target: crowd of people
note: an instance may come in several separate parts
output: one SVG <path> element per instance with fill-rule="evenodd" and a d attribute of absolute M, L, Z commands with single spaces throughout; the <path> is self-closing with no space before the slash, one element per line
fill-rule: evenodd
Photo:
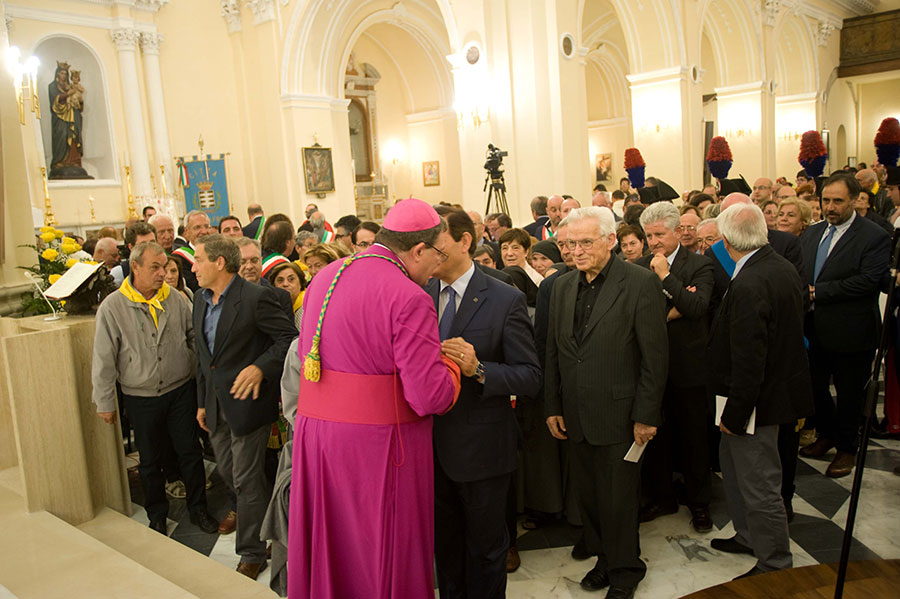
<path fill-rule="evenodd" d="M 818 458 L 837 450 L 825 474 L 838 478 L 852 472 L 860 432 L 862 403 L 879 336 L 878 294 L 888 289 L 892 225 L 900 202 L 900 169 L 863 169 L 811 180 L 801 171 L 795 183 L 731 180 L 672 197 L 671 188 L 652 177 L 636 191 L 625 178 L 613 193 L 598 185 L 588 207 L 569 195 L 537 196 L 531 203 L 533 222 L 518 229 L 504 213 L 482 215 L 455 205 L 402 200 L 388 211 L 382 226 L 347 214 L 331 224 L 315 204 L 307 205 L 303 224 L 250 204 L 246 226 L 235 216 L 224 217 L 215 230 L 204 211 L 189 211 L 181 224 L 148 206 L 141 221 L 128 223 L 121 248 L 105 234 L 90 250 L 121 286 L 99 306 L 93 362 L 93 398 L 101 418 L 130 427 L 140 456 L 139 474 L 151 528 L 166 535 L 167 495 L 185 498 L 191 522 L 206 533 L 236 534 L 237 571 L 255 579 L 271 560 L 273 587 L 291 597 L 433 597 L 435 563 L 440 597 L 503 597 L 508 573 L 518 568 L 517 529 L 541 527 L 563 518 L 582 529 L 571 558 L 596 560 L 580 583 L 613 599 L 631 598 L 647 567 L 640 557 L 639 524 L 688 508 L 691 526 L 700 534 L 713 530 L 710 507 L 713 472 L 721 472 L 736 535 L 711 541 L 718 551 L 752 554 L 757 561 L 744 577 L 792 566 L 788 534 L 798 454 Z M 213 518 L 206 500 L 205 445 L 231 497 L 220 518 Z M 884 416 L 878 434 L 900 435 L 900 394 L 890 353 Z"/>

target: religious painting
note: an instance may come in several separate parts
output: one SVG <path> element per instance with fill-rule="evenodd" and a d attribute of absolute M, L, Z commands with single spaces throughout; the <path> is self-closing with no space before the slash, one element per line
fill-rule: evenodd
<path fill-rule="evenodd" d="M 423 182 L 424 186 L 439 186 L 440 182 L 439 161 L 422 162 L 423 174 Z"/>
<path fill-rule="evenodd" d="M 596 155 L 596 182 L 608 181 L 611 179 L 612 153 L 606 153 Z"/>
<path fill-rule="evenodd" d="M 331 149 L 316 145 L 302 148 L 304 174 L 307 193 L 318 193 L 331 192 L 335 191 L 333 166 Z"/>

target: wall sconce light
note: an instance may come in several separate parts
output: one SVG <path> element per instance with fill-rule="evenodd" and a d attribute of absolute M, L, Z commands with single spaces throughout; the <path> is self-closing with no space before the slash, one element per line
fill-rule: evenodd
<path fill-rule="evenodd" d="M 28 57 L 24 63 L 20 62 L 21 52 L 17 46 L 11 46 L 8 51 L 7 58 L 7 65 L 13 77 L 20 122 L 22 126 L 26 124 L 25 115 L 25 105 L 27 101 L 30 105 L 30 110 L 35 113 L 36 118 L 40 120 L 40 110 L 37 92 L 36 79 L 39 64 L 39 59 L 35 56 Z"/>
<path fill-rule="evenodd" d="M 458 129 L 464 128 L 467 119 L 471 118 L 473 127 L 477 128 L 484 124 L 489 123 L 491 116 L 490 106 L 488 102 L 491 87 L 485 68 L 468 66 L 456 71 L 456 77 L 455 81 L 456 89 L 454 108 L 457 115 Z"/>

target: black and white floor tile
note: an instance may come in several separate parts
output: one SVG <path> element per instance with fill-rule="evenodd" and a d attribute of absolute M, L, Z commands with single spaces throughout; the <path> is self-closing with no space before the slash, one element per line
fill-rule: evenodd
<path fill-rule="evenodd" d="M 715 527 L 710 533 L 697 534 L 689 524 L 690 516 L 687 510 L 641 525 L 642 558 L 648 563 L 647 576 L 639 586 L 636 598 L 673 599 L 727 581 L 751 568 L 756 561 L 752 556 L 723 554 L 710 548 L 709 541 L 714 538 L 732 536 L 734 532 L 728 515 L 721 480 L 716 476 L 711 510 Z M 797 489 L 793 504 L 796 515 L 790 526 L 791 543 L 795 567 L 838 561 L 848 508 L 852 478 L 830 479 L 823 475 L 834 453 L 820 459 L 800 458 L 796 480 Z M 595 596 L 582 590 L 578 582 L 593 565 L 591 561 L 577 562 L 570 557 L 570 550 L 580 534 L 579 529 L 562 522 L 530 531 L 520 530 L 518 542 L 523 566 L 509 577 L 507 595 L 511 599 L 564 599 Z M 851 553 L 851 559 L 900 558 L 900 477 L 893 474 L 892 469 L 900 463 L 900 441 L 872 440 L 868 454 Z M 190 523 L 184 500 L 170 500 L 169 533 L 172 538 L 233 569 L 239 562 L 234 550 L 234 535 L 205 534 Z M 210 512 L 217 519 L 224 517 L 228 504 L 227 491 L 212 462 L 206 462 L 212 483 L 208 496 Z M 148 523 L 142 506 L 142 494 L 136 476 L 130 477 L 136 520 Z M 268 585 L 268 571 L 260 575 L 259 584 Z"/>

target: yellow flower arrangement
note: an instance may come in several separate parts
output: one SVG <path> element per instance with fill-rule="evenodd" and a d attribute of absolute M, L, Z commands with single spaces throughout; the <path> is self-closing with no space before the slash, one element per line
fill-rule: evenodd
<path fill-rule="evenodd" d="M 56 259 L 59 255 L 58 251 L 52 248 L 46 248 L 41 254 L 42 258 L 48 261 L 52 261 Z"/>
<path fill-rule="evenodd" d="M 55 238 L 55 234 L 52 232 L 42 232 L 40 236 L 40 237 L 45 243 L 49 243 L 53 241 Z"/>
<path fill-rule="evenodd" d="M 73 239 L 65 236 L 62 240 L 60 248 L 65 254 L 71 254 L 81 250 L 81 246 Z"/>
<path fill-rule="evenodd" d="M 77 259 L 73 258 L 68 258 L 65 264 L 65 266 L 68 270 L 70 268 L 79 262 Z"/>
<path fill-rule="evenodd" d="M 53 227 L 48 226 L 44 226 L 39 229 L 41 233 L 54 232 L 55 232 L 55 228 Z"/>
<path fill-rule="evenodd" d="M 64 237 L 65 233 L 61 230 L 55 230 L 54 232 L 55 236 L 57 239 L 61 239 Z"/>
<path fill-rule="evenodd" d="M 59 274 L 51 274 L 53 275 L 49 275 L 48 280 L 51 285 L 55 284 L 61 277 L 61 275 Z"/>

